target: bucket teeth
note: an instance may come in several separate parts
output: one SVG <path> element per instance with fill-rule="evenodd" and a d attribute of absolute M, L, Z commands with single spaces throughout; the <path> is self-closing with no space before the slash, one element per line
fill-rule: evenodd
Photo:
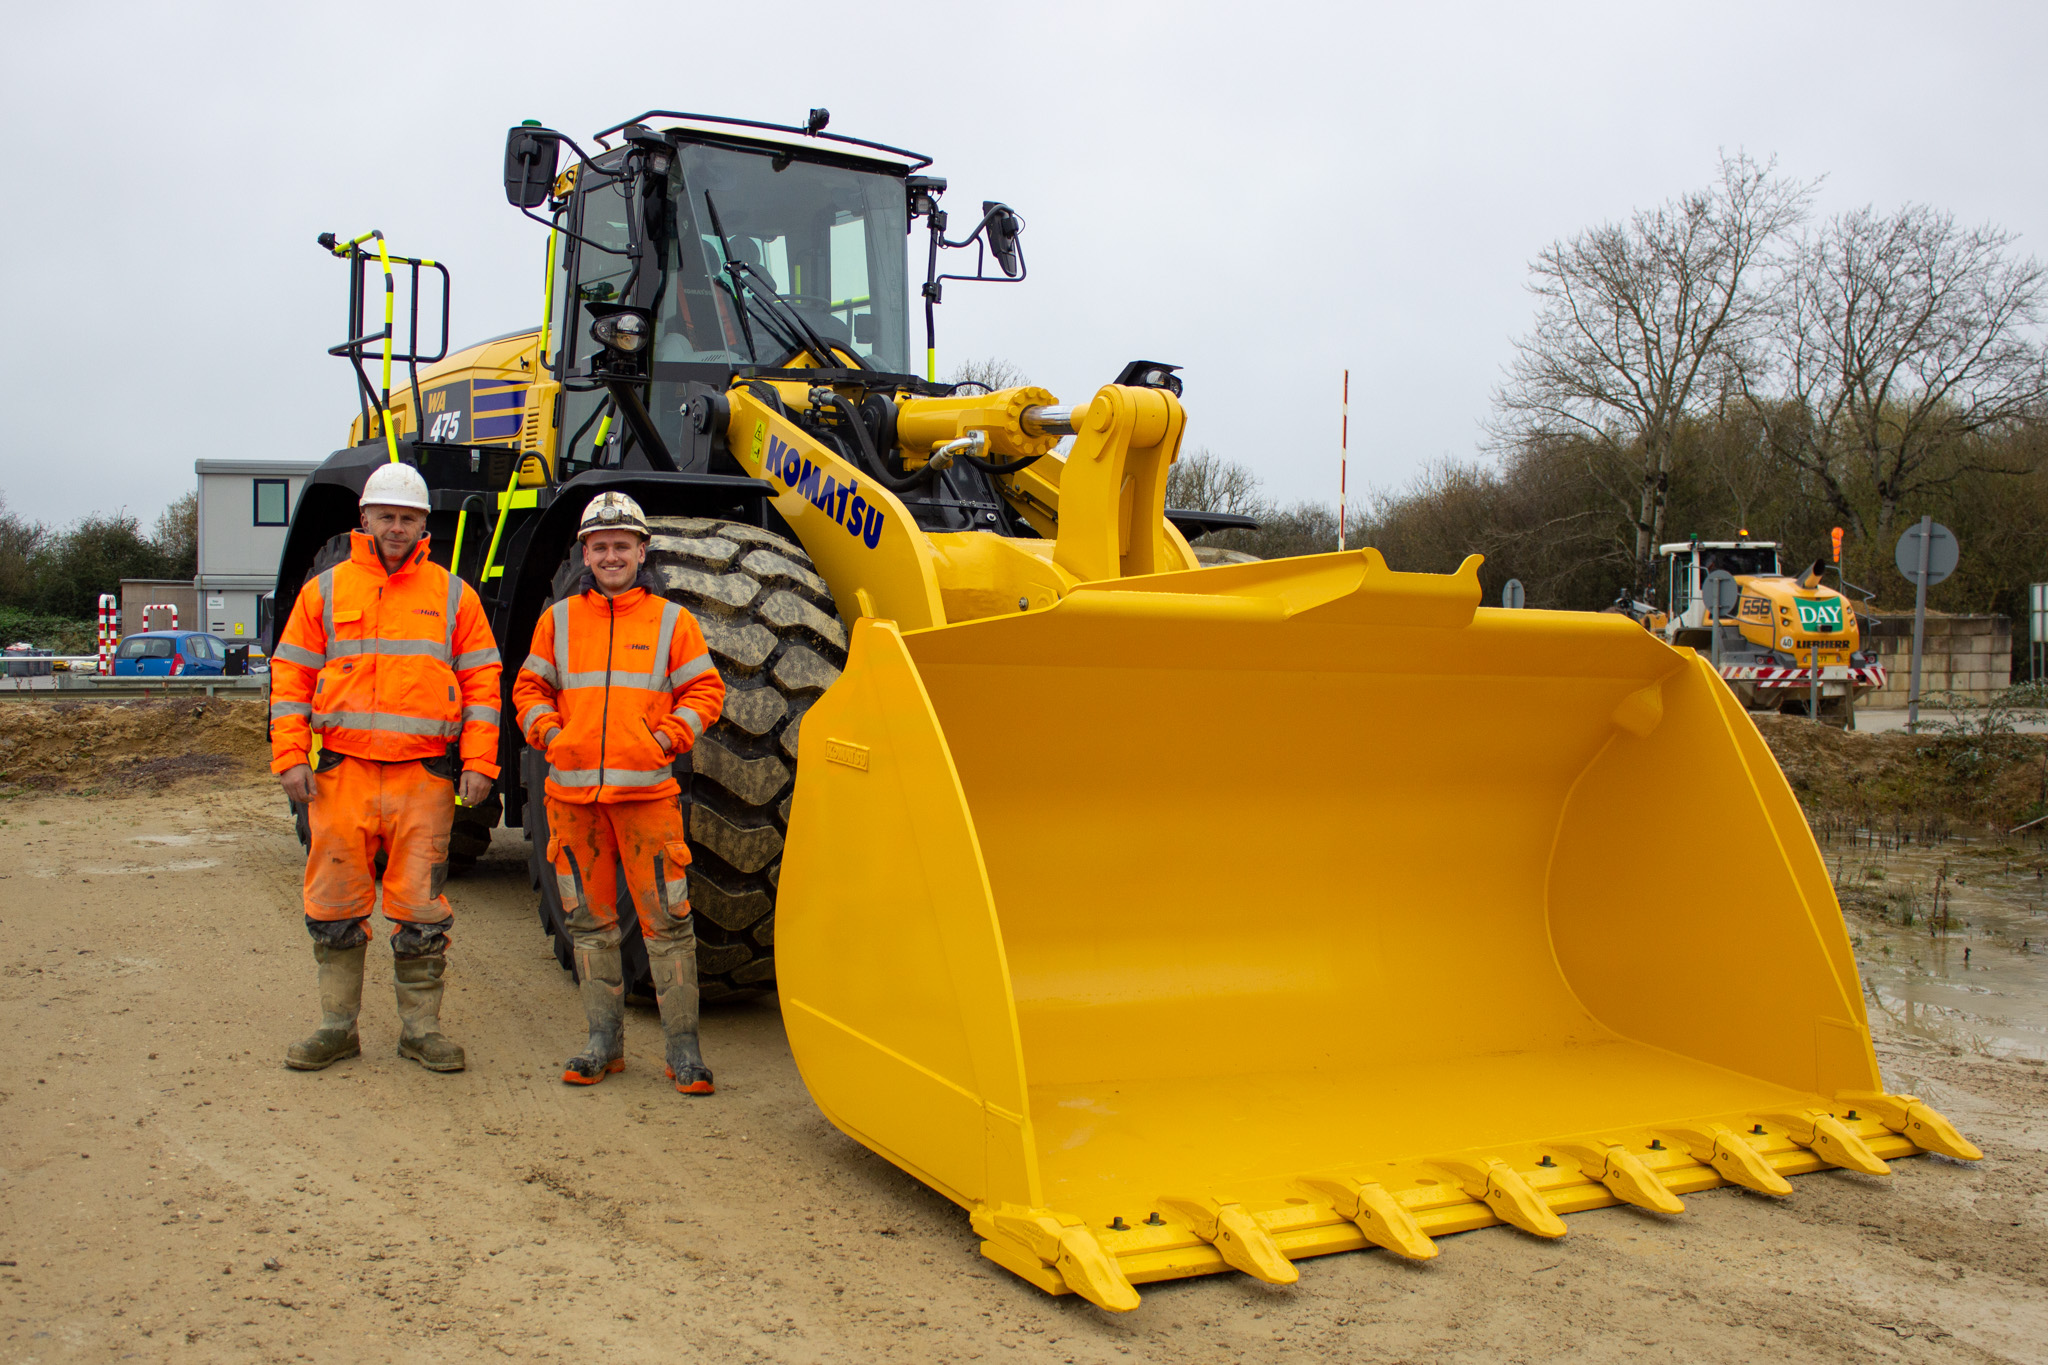
<path fill-rule="evenodd" d="M 1171 1195 L 1161 1201 L 1161 1207 L 1185 1220 L 1196 1235 L 1213 1245 L 1226 1263 L 1255 1278 L 1273 1284 L 1293 1284 L 1299 1279 L 1299 1272 L 1268 1233 L 1238 1202 Z"/>
<path fill-rule="evenodd" d="M 1362 1182 L 1340 1177 L 1308 1177 L 1299 1182 L 1306 1189 L 1330 1201 L 1338 1214 L 1353 1221 L 1369 1241 L 1402 1257 L 1415 1260 L 1434 1259 L 1439 1250 L 1406 1207 L 1378 1182 Z"/>
<path fill-rule="evenodd" d="M 1890 1174 L 1890 1167 L 1838 1118 L 1822 1110 L 1799 1109 L 1766 1113 L 1761 1117 L 1785 1128 L 1791 1140 L 1805 1147 L 1831 1165 L 1873 1175 Z"/>
<path fill-rule="evenodd" d="M 1140 1298 L 1113 1258 L 1105 1252 L 1082 1220 L 1043 1209 L 1028 1209 L 1008 1204 L 976 1210 L 973 1219 L 976 1230 L 989 1240 L 1009 1243 L 1023 1248 L 1043 1264 L 1058 1271 L 1068 1288 L 1097 1306 L 1113 1312 L 1127 1312 L 1139 1307 Z"/>
<path fill-rule="evenodd" d="M 1723 1123 L 1665 1127 L 1663 1135 L 1676 1141 L 1696 1160 L 1711 1167 L 1729 1182 L 1773 1197 L 1784 1197 L 1792 1194 L 1792 1186 L 1740 1135 Z"/>
<path fill-rule="evenodd" d="M 1886 1127 L 1906 1138 L 1920 1148 L 1956 1159 L 1973 1161 L 1982 1159 L 1982 1150 L 1960 1134 L 1948 1119 L 1912 1095 L 1887 1095 L 1875 1092 L 1843 1092 L 1838 1095 L 1839 1102 L 1867 1111 Z"/>
<path fill-rule="evenodd" d="M 1628 1204 L 1666 1214 L 1682 1213 L 1685 1206 L 1639 1158 L 1618 1142 L 1586 1143 L 1555 1143 L 1556 1150 L 1577 1164 L 1588 1178 L 1600 1182 L 1618 1199 Z"/>
<path fill-rule="evenodd" d="M 1499 1158 L 1488 1157 L 1483 1159 L 1437 1158 L 1435 1163 L 1456 1177 L 1469 1196 L 1485 1203 L 1503 1221 L 1537 1236 L 1559 1238 L 1567 1233 L 1566 1225 L 1526 1180 Z"/>

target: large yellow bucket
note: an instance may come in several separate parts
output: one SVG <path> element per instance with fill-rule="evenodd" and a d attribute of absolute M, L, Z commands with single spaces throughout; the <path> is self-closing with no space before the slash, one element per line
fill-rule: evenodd
<path fill-rule="evenodd" d="M 1368 550 L 1089 584 L 1048 610 L 906 634 L 873 619 L 858 623 L 846 673 L 807 715 L 779 899 L 777 947 L 783 1011 L 796 1060 L 817 1104 L 839 1128 L 970 1210 L 986 1255 L 1042 1287 L 1129 1309 L 1135 1283 L 1233 1268 L 1287 1283 L 1299 1258 L 1375 1244 L 1409 1257 L 1434 1255 L 1433 1236 L 1499 1222 L 1562 1236 L 1560 1214 L 1624 1201 L 1675 1213 L 1680 1194 L 1730 1181 L 1785 1194 L 1784 1175 L 1834 1165 L 1872 1171 L 1923 1148 L 1974 1158 L 1977 1150 L 1913 1097 L 1882 1094 L 1850 946 L 1827 873 L 1790 790 L 1754 727 L 1707 664 L 1617 616 L 1480 608 L 1476 557 L 1452 576 L 1395 573 Z"/>

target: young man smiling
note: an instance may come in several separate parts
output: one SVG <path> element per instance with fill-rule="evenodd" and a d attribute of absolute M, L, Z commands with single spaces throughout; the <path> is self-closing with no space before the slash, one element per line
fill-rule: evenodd
<path fill-rule="evenodd" d="M 662 595 L 644 568 L 649 533 L 639 504 L 620 492 L 604 492 L 587 505 L 578 528 L 586 570 L 578 590 L 543 613 L 513 690 L 520 729 L 549 762 L 544 794 L 550 835 L 548 851 L 569 923 L 589 1031 L 587 1047 L 564 1067 L 563 1082 L 588 1086 L 623 1068 L 623 975 L 618 897 L 621 864 L 637 911 L 662 1018 L 668 1074 L 684 1094 L 712 1094 L 712 1074 L 702 1061 L 698 1037 L 699 1002 L 694 935 L 687 896 L 688 851 L 672 761 L 689 750 L 721 713 L 725 691 L 694 616 Z"/>

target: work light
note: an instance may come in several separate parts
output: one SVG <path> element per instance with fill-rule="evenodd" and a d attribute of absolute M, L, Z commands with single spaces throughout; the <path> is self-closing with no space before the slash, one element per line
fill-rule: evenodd
<path fill-rule="evenodd" d="M 634 355 L 645 349 L 651 337 L 652 329 L 649 318 L 639 310 L 622 311 L 595 318 L 591 328 L 591 336 L 604 347 L 624 355 Z"/>

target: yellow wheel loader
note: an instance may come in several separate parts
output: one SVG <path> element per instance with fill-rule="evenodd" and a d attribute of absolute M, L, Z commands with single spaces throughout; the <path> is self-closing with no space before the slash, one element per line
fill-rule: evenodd
<path fill-rule="evenodd" d="M 1870 1172 L 1922 1150 L 1979 1155 L 1938 1113 L 1881 1086 L 1848 937 L 1815 843 L 1768 749 L 1707 662 L 1613 616 L 1481 608 L 1476 556 L 1450 576 L 1394 572 L 1373 549 L 1198 569 L 1188 539 L 1227 521 L 1163 507 L 1186 419 L 1173 366 L 1139 360 L 1089 395 L 935 384 L 933 318 L 945 280 L 1023 278 L 1019 215 L 993 200 L 953 238 L 925 157 L 827 132 L 821 110 L 799 128 L 654 111 L 601 133 L 589 151 L 547 127 L 509 131 L 507 198 L 546 228 L 543 325 L 454 353 L 364 309 L 400 274 L 431 295 L 441 268 L 366 237 L 322 243 L 352 264 L 348 342 L 363 397 L 354 437 L 306 486 L 279 578 L 283 603 L 353 516 L 353 494 L 377 460 L 412 460 L 434 488 L 433 553 L 477 585 L 510 664 L 551 597 L 574 588 L 573 526 L 590 496 L 625 487 L 654 515 L 653 561 L 668 593 L 697 612 L 730 691 L 725 715 L 684 762 L 706 995 L 774 987 L 804 1082 L 832 1123 L 965 1208 L 987 1257 L 1043 1289 L 1125 1311 L 1144 1282 L 1229 1270 L 1287 1284 L 1304 1257 L 1365 1248 L 1425 1259 L 1443 1234 L 1499 1223 L 1556 1238 L 1566 1214 L 1620 1202 L 1675 1214 L 1684 1195 L 1727 1183 L 1784 1196 L 1788 1175 L 1834 1167 Z M 1652 877 L 1632 851 L 1646 796 L 1677 783 L 1740 862 L 1740 876 Z M 485 832 L 500 811 L 545 846 L 539 762 L 508 723 L 499 792 L 465 819 Z M 908 235 L 923 229 L 926 373 L 912 374 Z M 566 942 L 539 863 L 542 920 Z"/>
<path fill-rule="evenodd" d="M 1658 547 L 1666 566 L 1669 614 L 1660 628 L 1668 641 L 1706 653 L 1737 698 L 1750 710 L 1786 710 L 1839 721 L 1853 716 L 1856 701 L 1885 686 L 1886 672 L 1874 653 L 1862 650 L 1859 618 L 1844 592 L 1823 584 L 1824 560 L 1795 575 L 1783 571 L 1778 542 L 1745 538 L 1736 540 L 1674 542 Z M 1723 612 L 1709 600 L 1709 581 L 1718 573 L 1733 578 L 1737 599 L 1733 610 Z"/>

